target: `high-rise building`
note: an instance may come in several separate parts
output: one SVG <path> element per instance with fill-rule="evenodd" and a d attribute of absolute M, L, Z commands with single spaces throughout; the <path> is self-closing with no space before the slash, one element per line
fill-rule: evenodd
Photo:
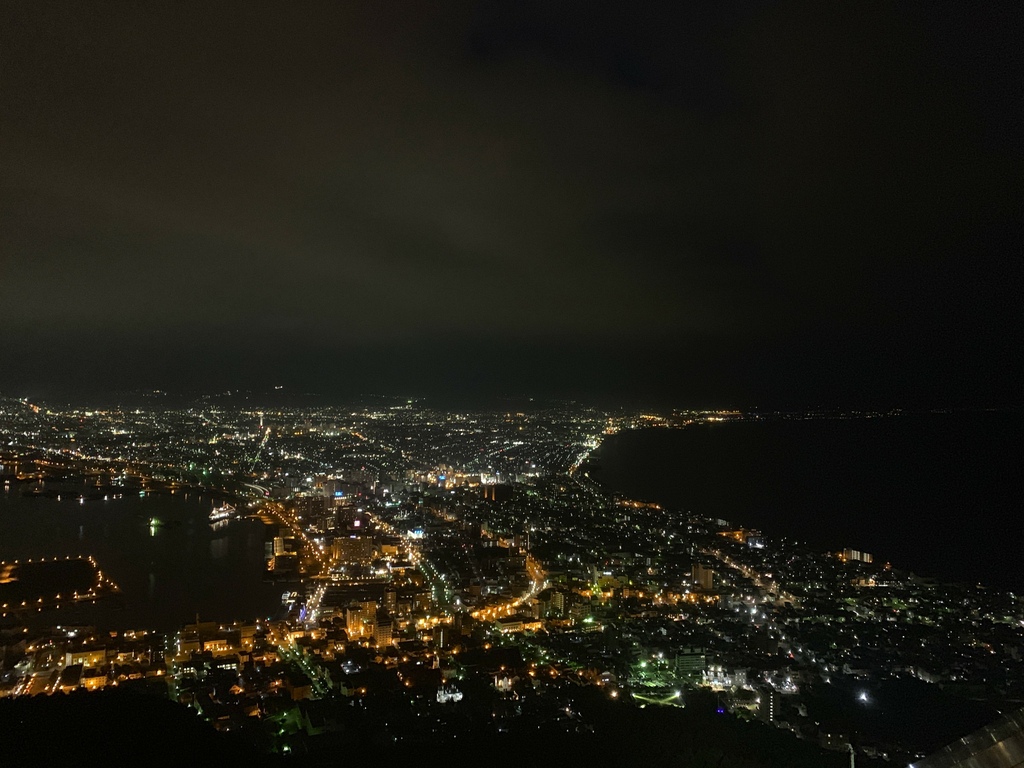
<path fill-rule="evenodd" d="M 333 558 L 337 561 L 343 563 L 352 563 L 367 564 L 372 561 L 376 553 L 376 549 L 372 538 L 367 536 L 351 535 L 337 537 L 333 540 L 331 552 Z"/>
<path fill-rule="evenodd" d="M 359 637 L 369 635 L 375 635 L 377 620 L 377 604 L 369 600 L 362 603 L 350 605 L 345 611 L 346 621 L 346 631 L 350 637 Z"/>
<path fill-rule="evenodd" d="M 758 688 L 759 703 L 758 718 L 766 722 L 776 722 L 782 714 L 781 697 L 778 691 L 771 687 L 766 687 Z"/>
<path fill-rule="evenodd" d="M 700 563 L 693 563 L 691 575 L 693 584 L 701 589 L 709 591 L 713 589 L 713 584 L 714 570 Z"/>
<path fill-rule="evenodd" d="M 840 553 L 840 559 L 845 562 L 856 562 L 873 563 L 873 556 L 869 553 L 853 549 L 847 548 Z"/>
<path fill-rule="evenodd" d="M 703 674 L 706 668 L 706 653 L 704 647 L 685 647 L 678 650 L 675 662 L 677 672 L 684 675 L 690 675 L 695 676 Z"/>
<path fill-rule="evenodd" d="M 551 595 L 551 609 L 556 612 L 557 615 L 564 616 L 566 608 L 566 602 L 565 593 L 558 591 L 554 591 Z"/>
<path fill-rule="evenodd" d="M 382 612 L 377 617 L 374 632 L 374 640 L 377 646 L 383 646 L 390 645 L 392 641 L 393 627 L 393 623 L 388 614 Z"/>

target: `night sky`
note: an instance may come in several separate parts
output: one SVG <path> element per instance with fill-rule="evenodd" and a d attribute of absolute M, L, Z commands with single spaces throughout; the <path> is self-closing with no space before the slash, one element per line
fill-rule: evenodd
<path fill-rule="evenodd" d="M 517 0 L 472 3 L 46 3 L 31 0 L 0 9 L 0 392 L 14 395 L 88 397 L 143 387 L 198 389 L 284 387 L 339 396 L 372 391 L 463 398 L 513 394 L 708 406 L 992 405 L 1020 402 L 1022 391 L 1021 107 L 1023 14 L 1019 3 L 654 4 Z"/>

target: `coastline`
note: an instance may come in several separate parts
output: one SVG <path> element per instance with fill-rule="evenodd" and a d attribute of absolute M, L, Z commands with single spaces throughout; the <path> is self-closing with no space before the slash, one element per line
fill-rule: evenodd
<path fill-rule="evenodd" d="M 887 419 L 757 419 L 621 430 L 604 436 L 579 468 L 608 495 L 658 503 L 666 508 L 764 531 L 765 536 L 801 541 L 814 550 L 833 551 L 849 547 L 871 553 L 901 569 L 952 583 L 982 584 L 997 589 L 1024 591 L 1024 580 L 1011 568 L 1016 556 L 1011 529 L 1022 525 L 1016 516 L 1019 480 L 1009 473 L 1021 413 L 1013 411 L 1003 413 L 913 414 Z M 917 545 L 923 529 L 936 536 L 937 546 Z M 996 431 L 990 430 L 992 420 L 1007 419 Z M 968 517 L 962 509 L 969 505 L 973 514 Z"/>
<path fill-rule="evenodd" d="M 61 622 L 82 621 L 116 629 L 143 627 L 168 632 L 194 616 L 196 611 L 223 620 L 261 615 L 279 606 L 280 586 L 264 582 L 264 554 L 262 523 L 237 519 L 228 527 L 214 531 L 209 524 L 210 507 L 221 502 L 208 496 L 176 494 L 131 495 L 82 503 L 70 497 L 60 501 L 42 496 L 23 496 L 18 490 L 0 494 L 0 526 L 6 559 L 93 556 L 98 566 L 121 588 L 117 600 L 60 610 Z M 243 606 L 237 606 L 237 595 L 246 595 Z"/>

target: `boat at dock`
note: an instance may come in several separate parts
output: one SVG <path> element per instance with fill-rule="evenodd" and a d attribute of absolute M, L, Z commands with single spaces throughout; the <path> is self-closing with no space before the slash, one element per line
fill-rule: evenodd
<path fill-rule="evenodd" d="M 217 507 L 216 507 L 210 512 L 209 517 L 211 523 L 232 519 L 237 515 L 237 510 L 231 505 L 226 503 Z"/>

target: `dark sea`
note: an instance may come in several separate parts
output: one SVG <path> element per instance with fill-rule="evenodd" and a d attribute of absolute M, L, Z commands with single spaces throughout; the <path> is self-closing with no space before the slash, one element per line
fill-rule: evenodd
<path fill-rule="evenodd" d="M 210 525 L 208 516 L 216 501 L 196 494 L 150 495 L 141 498 L 137 491 L 116 499 L 84 501 L 24 496 L 24 491 L 41 486 L 16 483 L 6 489 L 0 484 L 0 560 L 93 555 L 101 571 L 121 588 L 121 594 L 103 598 L 98 603 L 47 611 L 33 619 L 44 624 L 94 624 L 102 630 L 146 629 L 169 632 L 195 620 L 197 612 L 202 620 L 228 621 L 273 616 L 280 608 L 283 585 L 264 582 L 266 528 L 259 520 L 241 519 Z"/>
<path fill-rule="evenodd" d="M 1017 411 L 906 414 L 878 418 L 744 421 L 696 425 L 680 429 L 650 429 L 622 432 L 607 439 L 592 456 L 587 469 L 593 478 L 618 495 L 658 502 L 671 509 L 696 513 L 759 529 L 768 536 L 795 538 L 823 551 L 849 547 L 872 553 L 875 559 L 918 574 L 1024 592 L 1024 416 Z"/>

